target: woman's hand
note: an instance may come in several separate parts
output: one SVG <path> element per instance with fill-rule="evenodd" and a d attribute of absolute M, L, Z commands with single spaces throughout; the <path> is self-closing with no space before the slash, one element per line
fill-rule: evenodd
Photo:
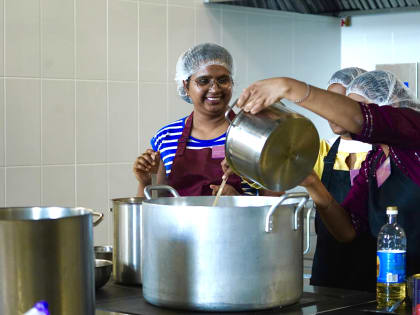
<path fill-rule="evenodd" d="M 261 80 L 254 83 L 244 90 L 237 101 L 236 106 L 240 107 L 244 107 L 244 111 L 254 114 L 282 99 L 285 95 L 288 89 L 285 78 L 271 78 L 269 79 Z"/>
<path fill-rule="evenodd" d="M 320 180 L 318 176 L 313 169 L 310 174 L 300 183 L 300 187 L 301 186 L 306 188 L 314 185 L 319 182 L 320 182 Z"/>
<path fill-rule="evenodd" d="M 222 195 L 229 196 L 233 196 L 240 195 L 238 191 L 232 186 L 228 184 L 225 184 L 224 189 L 223 187 Z M 220 185 L 210 185 L 210 187 L 212 190 L 212 194 L 213 196 L 217 195 Z"/>
<path fill-rule="evenodd" d="M 221 163 L 221 165 L 223 172 L 224 173 L 223 178 L 228 177 L 232 174 L 234 173 L 227 161 L 225 157 L 224 159 Z"/>
<path fill-rule="evenodd" d="M 160 153 L 152 150 L 153 149 L 148 149 L 135 160 L 133 167 L 133 171 L 138 181 L 143 184 L 147 185 L 151 183 L 151 174 L 156 174 L 158 170 L 161 159 L 160 158 Z"/>

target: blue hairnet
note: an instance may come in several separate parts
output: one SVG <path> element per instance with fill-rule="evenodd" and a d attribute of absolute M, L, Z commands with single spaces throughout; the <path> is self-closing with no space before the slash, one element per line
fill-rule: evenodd
<path fill-rule="evenodd" d="M 210 43 L 203 43 L 193 47 L 184 52 L 179 58 L 176 65 L 175 81 L 177 82 L 177 90 L 179 95 L 187 102 L 192 103 L 191 99 L 184 90 L 183 81 L 188 79 L 192 75 L 204 67 L 211 65 L 220 65 L 226 68 L 233 77 L 233 59 L 230 53 L 224 48 L 216 44 Z"/>
<path fill-rule="evenodd" d="M 400 80 L 392 73 L 388 71 L 378 70 L 364 73 L 353 80 L 347 90 L 347 96 L 351 93 L 357 94 L 367 99 L 370 103 L 374 103 L 380 105 L 391 105 L 394 107 L 408 107 L 416 110 L 420 110 L 420 103 L 408 88 L 404 84 L 401 80 Z"/>
<path fill-rule="evenodd" d="M 357 67 L 348 67 L 350 68 L 346 68 L 336 71 L 332 76 L 328 83 L 328 87 L 333 84 L 337 84 L 336 83 L 340 84 L 347 89 L 351 82 L 358 76 L 366 72 L 367 71 Z"/>

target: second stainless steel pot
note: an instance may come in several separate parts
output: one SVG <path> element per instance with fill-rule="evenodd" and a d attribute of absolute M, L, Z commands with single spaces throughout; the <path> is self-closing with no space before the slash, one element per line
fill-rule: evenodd
<path fill-rule="evenodd" d="M 113 265 L 113 274 L 114 280 L 122 284 L 139 285 L 141 284 L 141 271 L 140 267 L 141 255 L 141 235 L 140 230 L 141 218 L 140 220 L 142 202 L 145 198 L 137 197 L 132 197 L 130 198 L 120 198 L 112 200 L 113 204 L 112 209 L 114 213 L 114 230 Z"/>
<path fill-rule="evenodd" d="M 215 197 L 208 196 L 196 197 L 159 198 L 144 201 L 142 208 L 142 254 L 143 296 L 149 302 L 156 305 L 174 308 L 213 311 L 227 311 L 256 310 L 291 304 L 299 300 L 303 287 L 303 228 L 303 207 L 308 199 L 307 193 L 294 193 L 280 197 L 222 196 L 217 207 L 211 207 Z M 176 196 L 176 191 L 167 186 L 146 187 L 145 194 L 150 197 L 150 189 L 169 189 Z"/>

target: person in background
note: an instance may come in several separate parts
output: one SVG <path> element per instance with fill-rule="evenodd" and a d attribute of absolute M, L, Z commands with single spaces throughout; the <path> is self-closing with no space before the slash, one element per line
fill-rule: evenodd
<path fill-rule="evenodd" d="M 175 78 L 179 95 L 187 102 L 193 104 L 193 111 L 189 116 L 184 117 L 161 128 L 151 140 L 151 147 L 136 159 L 133 168 L 134 173 L 138 181 L 138 196 L 144 196 L 144 187 L 151 184 L 151 174 L 157 174 L 157 184 L 167 184 L 176 189 L 181 196 L 216 195 L 222 180 L 223 173 L 220 163 L 225 157 L 224 148 L 226 133 L 229 125 L 224 116 L 232 96 L 233 80 L 233 59 L 230 53 L 224 48 L 218 45 L 210 43 L 204 43 L 193 47 L 184 52 L 178 59 Z M 221 194 L 226 195 L 259 194 L 259 192 L 239 176 L 233 174 L 229 178 Z"/>
<path fill-rule="evenodd" d="M 376 286 L 376 241 L 368 232 L 363 233 L 350 243 L 341 243 L 334 238 L 323 223 L 317 211 L 315 218 L 315 228 L 317 239 L 312 268 L 310 283 L 311 285 L 359 290 L 375 291 Z M 329 120 L 330 129 L 338 136 L 328 140 L 321 140 L 319 154 L 314 169 L 321 181 L 337 202 L 341 203 L 352 186 L 353 179 L 357 174 L 368 152 L 372 148 L 370 144 L 352 140 L 349 132 Z M 334 73 L 329 81 L 327 90 L 345 95 L 348 87 L 354 78 L 367 71 L 354 67 L 339 70 Z M 372 261 L 369 265 L 359 257 L 371 257 L 365 261 Z"/>
<path fill-rule="evenodd" d="M 375 145 L 363 163 L 358 175 L 354 178 L 353 185 L 342 203 L 336 201 L 314 171 L 301 184 L 309 192 L 324 223 L 330 233 L 339 241 L 349 242 L 368 230 L 376 238 L 381 227 L 386 221 L 386 206 L 398 206 L 398 221 L 407 234 L 407 246 L 406 263 L 408 276 L 420 272 L 420 213 L 418 207 L 420 203 L 420 103 L 395 75 L 386 71 L 371 71 L 358 76 L 347 89 L 348 97 L 311 86 L 306 83 L 289 78 L 273 78 L 256 82 L 243 91 L 237 104 L 247 112 L 255 113 L 281 99 L 286 98 L 332 122 L 350 132 L 352 139 Z M 343 269 L 343 274 L 349 271 Z M 367 261 L 364 257 L 358 258 Z"/>

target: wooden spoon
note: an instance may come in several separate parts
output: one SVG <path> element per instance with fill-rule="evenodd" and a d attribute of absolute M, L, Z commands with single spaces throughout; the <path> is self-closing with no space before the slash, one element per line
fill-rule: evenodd
<path fill-rule="evenodd" d="M 223 190 L 228 178 L 228 176 L 225 176 L 223 179 L 216 196 L 214 201 L 212 205 L 213 207 L 216 206 L 220 196 Z"/>

